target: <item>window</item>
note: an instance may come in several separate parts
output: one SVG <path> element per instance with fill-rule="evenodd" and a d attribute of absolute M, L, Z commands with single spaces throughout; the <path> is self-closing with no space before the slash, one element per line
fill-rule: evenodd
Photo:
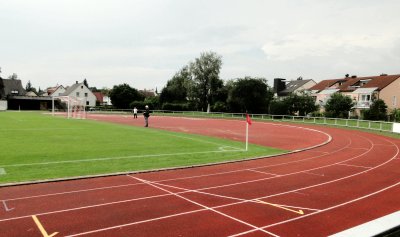
<path fill-rule="evenodd" d="M 392 100 L 392 104 L 393 106 L 397 106 L 397 97 L 395 96 L 393 96 Z"/>
<path fill-rule="evenodd" d="M 89 105 L 89 101 L 86 101 L 86 105 Z"/>
<path fill-rule="evenodd" d="M 367 95 L 363 94 L 365 95 L 361 95 L 361 101 L 370 101 L 371 97 L 371 95 Z"/>
<path fill-rule="evenodd" d="M 76 92 L 76 97 L 79 97 L 80 93 L 78 92 Z"/>
<path fill-rule="evenodd" d="M 83 86 L 81 86 L 81 89 L 83 89 Z"/>
<path fill-rule="evenodd" d="M 85 93 L 85 97 L 88 97 L 88 93 Z"/>

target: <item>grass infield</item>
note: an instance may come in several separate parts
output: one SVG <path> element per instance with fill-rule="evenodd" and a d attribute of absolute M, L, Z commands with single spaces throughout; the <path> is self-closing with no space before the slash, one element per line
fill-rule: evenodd
<path fill-rule="evenodd" d="M 191 135 L 148 128 L 122 125 L 86 120 L 67 119 L 63 117 L 56 117 L 36 112 L 1 112 L 0 117 L 0 176 L 0 183 L 13 183 L 18 182 L 113 173 L 195 165 L 269 155 L 286 152 L 282 150 L 249 144 L 249 151 L 244 151 L 244 143 L 228 140 L 197 135 Z"/>

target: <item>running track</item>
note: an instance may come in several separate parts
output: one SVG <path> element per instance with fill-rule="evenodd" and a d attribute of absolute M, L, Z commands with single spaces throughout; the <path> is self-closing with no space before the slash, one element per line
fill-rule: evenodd
<path fill-rule="evenodd" d="M 303 151 L 272 158 L 193 168 L 68 181 L 6 187 L 0 188 L 0 236 L 189 236 L 327 236 L 400 210 L 400 177 L 399 140 L 361 132 L 325 127 L 298 125 L 289 126 L 270 123 L 254 122 L 250 129 L 250 142 L 258 144 L 293 150 L 308 149 Z M 243 140 L 244 121 L 186 119 L 182 118 L 151 117 L 149 126 L 163 129 L 216 136 L 239 140 Z M 92 119 L 142 126 L 143 118 L 133 121 L 131 117 L 117 116 L 99 116 L 91 115 Z"/>

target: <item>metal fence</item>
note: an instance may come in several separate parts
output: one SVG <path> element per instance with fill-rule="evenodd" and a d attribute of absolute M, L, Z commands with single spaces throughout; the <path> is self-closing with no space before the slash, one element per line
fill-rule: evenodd
<path fill-rule="evenodd" d="M 253 120 L 268 121 L 277 121 L 294 122 L 310 124 L 314 124 L 327 125 L 347 127 L 381 131 L 392 132 L 393 130 L 393 123 L 391 122 L 350 119 L 330 118 L 322 117 L 300 116 L 281 115 L 259 114 L 249 114 Z M 186 111 L 155 110 L 152 111 L 154 115 L 163 116 L 171 116 L 194 117 L 221 118 L 240 119 L 244 119 L 247 115 L 243 113 L 230 113 L 214 112 Z M 100 113 L 104 112 L 111 113 L 121 113 L 125 114 L 133 112 L 128 109 L 104 109 L 102 110 L 90 111 L 90 113 Z"/>

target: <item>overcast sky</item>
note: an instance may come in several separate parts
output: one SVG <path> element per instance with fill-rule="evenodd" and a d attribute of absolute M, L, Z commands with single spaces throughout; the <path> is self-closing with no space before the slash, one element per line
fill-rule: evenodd
<path fill-rule="evenodd" d="M 247 76 L 267 78 L 271 85 L 275 77 L 294 79 L 300 76 L 317 81 L 342 77 L 346 74 L 364 76 L 400 73 L 400 0 L 210 0 L 0 0 L 0 59 L 1 75 L 4 79 L 16 72 L 25 87 L 29 79 L 34 87 L 43 89 L 58 84 L 66 86 L 86 78 L 90 86 L 101 88 L 126 83 L 138 89 L 149 89 L 157 87 L 159 91 L 177 71 L 204 52 L 212 51 L 222 56 L 223 63 L 220 77 L 225 80 Z"/>

